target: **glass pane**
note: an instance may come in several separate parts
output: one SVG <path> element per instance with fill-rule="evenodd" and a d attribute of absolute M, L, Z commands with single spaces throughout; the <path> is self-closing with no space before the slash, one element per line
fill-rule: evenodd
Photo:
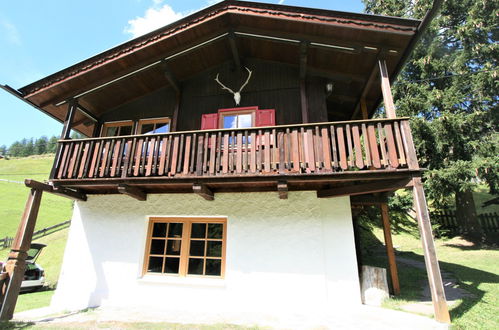
<path fill-rule="evenodd" d="M 188 273 L 189 274 L 198 275 L 202 275 L 203 273 L 204 259 L 199 259 L 189 258 Z"/>
<path fill-rule="evenodd" d="M 223 229 L 223 225 L 221 224 L 209 224 L 208 227 L 208 238 L 214 238 L 221 239 L 222 237 Z"/>
<path fill-rule="evenodd" d="M 157 123 L 156 126 L 155 133 L 165 133 L 169 132 L 169 124 L 167 123 Z"/>
<path fill-rule="evenodd" d="M 161 257 L 150 257 L 149 260 L 147 272 L 156 272 L 160 273 L 162 272 L 162 268 L 163 258 Z"/>
<path fill-rule="evenodd" d="M 191 238 L 205 238 L 206 236 L 206 224 L 198 223 L 193 223 L 192 226 L 191 234 Z"/>
<path fill-rule="evenodd" d="M 167 257 L 165 261 L 165 268 L 164 272 L 167 273 L 177 273 L 178 275 L 179 269 L 180 258 L 171 258 Z"/>
<path fill-rule="evenodd" d="M 154 124 L 143 124 L 141 127 L 140 134 L 150 134 L 154 133 Z"/>
<path fill-rule="evenodd" d="M 153 230 L 153 237 L 165 237 L 166 235 L 166 228 L 167 224 L 165 223 L 154 223 Z"/>
<path fill-rule="evenodd" d="M 218 241 L 208 241 L 207 246 L 207 256 L 216 257 L 221 257 L 222 255 L 222 242 Z"/>
<path fill-rule="evenodd" d="M 105 129 L 104 136 L 113 137 L 111 136 L 116 136 L 118 131 L 118 127 L 108 127 Z"/>
<path fill-rule="evenodd" d="M 169 224 L 168 237 L 181 238 L 182 234 L 183 224 L 181 223 L 171 223 Z"/>
<path fill-rule="evenodd" d="M 190 256 L 204 256 L 205 245 L 205 241 L 191 241 L 190 252 Z"/>
<path fill-rule="evenodd" d="M 150 255 L 151 254 L 164 254 L 165 246 L 165 240 L 159 240 L 153 239 L 151 243 Z"/>
<path fill-rule="evenodd" d="M 223 116 L 223 128 L 237 128 L 237 116 L 235 115 L 226 115 L 228 116 Z"/>
<path fill-rule="evenodd" d="M 168 240 L 166 254 L 171 255 L 180 255 L 181 243 L 181 241 L 179 240 Z"/>
<path fill-rule="evenodd" d="M 241 114 L 243 115 L 238 115 L 238 128 L 245 128 L 252 127 L 252 115 L 250 114 Z"/>
<path fill-rule="evenodd" d="M 204 275 L 220 276 L 221 274 L 221 260 L 215 259 L 207 259 L 206 262 L 206 274 Z"/>
<path fill-rule="evenodd" d="M 122 126 L 120 130 L 120 136 L 129 135 L 133 134 L 132 133 L 132 126 Z"/>

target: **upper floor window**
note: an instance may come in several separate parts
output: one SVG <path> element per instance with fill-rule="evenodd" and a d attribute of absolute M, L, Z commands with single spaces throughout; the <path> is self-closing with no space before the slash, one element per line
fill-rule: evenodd
<path fill-rule="evenodd" d="M 101 135 L 103 137 L 123 136 L 132 134 L 133 125 L 133 121 L 118 121 L 114 122 L 108 122 L 104 123 L 102 128 Z"/>
<path fill-rule="evenodd" d="M 203 114 L 201 120 L 201 130 L 223 128 L 227 129 L 236 128 L 244 128 L 268 126 L 275 126 L 275 109 L 260 109 L 256 106 L 251 107 L 245 107 L 226 109 L 219 109 L 218 113 Z"/>
<path fill-rule="evenodd" d="M 250 110 L 248 111 L 232 111 L 220 112 L 220 121 L 219 128 L 245 128 L 254 127 L 255 110 Z"/>
<path fill-rule="evenodd" d="M 166 117 L 162 117 L 164 118 L 144 119 L 140 120 L 138 124 L 138 129 L 137 134 L 153 134 L 166 133 L 170 131 L 170 119 Z"/>
<path fill-rule="evenodd" d="M 163 274 L 168 274 L 182 276 L 203 276 L 224 277 L 225 264 L 226 232 L 226 218 L 170 218 L 156 217 L 150 219 L 144 265 L 144 273 Z"/>

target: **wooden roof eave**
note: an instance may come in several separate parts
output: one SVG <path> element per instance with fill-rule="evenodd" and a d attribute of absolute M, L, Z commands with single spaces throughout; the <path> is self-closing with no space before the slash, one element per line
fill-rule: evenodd
<path fill-rule="evenodd" d="M 102 65 L 102 61 L 114 61 L 120 52 L 127 49 L 132 48 L 137 51 L 161 38 L 161 34 L 166 34 L 170 37 L 186 29 L 200 24 L 224 12 L 238 12 L 237 9 L 245 11 L 254 10 L 272 10 L 290 19 L 290 17 L 299 17 L 301 21 L 309 17 L 304 14 L 316 15 L 308 19 L 323 20 L 334 20 L 335 24 L 340 20 L 349 19 L 348 23 L 354 27 L 363 28 L 361 24 L 363 20 L 369 19 L 368 25 L 378 25 L 380 30 L 381 26 L 395 30 L 405 31 L 409 33 L 413 32 L 420 22 L 415 20 L 390 17 L 374 15 L 340 12 L 289 6 L 255 3 L 240 1 L 224 1 L 207 8 L 147 34 L 117 46 L 74 65 L 21 88 L 19 90 L 26 98 L 32 94 L 31 90 L 51 79 L 73 72 L 79 68 L 84 68 L 98 65 Z M 276 16 L 270 16 L 273 20 Z"/>
<path fill-rule="evenodd" d="M 20 94 L 27 101 L 40 110 L 54 117 L 45 107 L 52 107 L 54 103 L 54 98 L 49 99 L 44 102 L 37 102 L 38 97 L 34 97 L 33 94 L 24 94 L 33 87 L 59 75 L 63 75 L 82 67 L 88 71 L 82 71 L 68 78 L 70 80 L 88 73 L 103 67 L 116 61 L 121 57 L 115 57 L 94 67 L 89 67 L 91 62 L 103 61 L 105 57 L 110 55 L 113 51 L 118 51 L 125 47 L 132 47 L 138 44 L 143 44 L 132 52 L 123 56 L 133 55 L 138 51 L 146 47 L 153 45 L 158 42 L 157 34 L 180 26 L 184 29 L 168 37 L 169 38 L 189 29 L 195 25 L 188 25 L 189 21 L 196 20 L 196 26 L 203 23 L 202 17 L 207 16 L 212 19 L 223 10 L 227 12 L 240 14 L 241 10 L 255 9 L 262 10 L 277 10 L 287 17 L 285 20 L 298 20 L 303 23 L 305 19 L 313 20 L 324 19 L 329 17 L 333 14 L 343 19 L 351 19 L 368 18 L 379 24 L 402 24 L 409 30 L 415 31 L 415 26 L 419 26 L 419 21 L 371 15 L 336 12 L 313 9 L 308 9 L 297 7 L 262 4 L 257 4 L 240 1 L 226 1 L 222 4 L 217 4 L 194 14 L 174 23 L 143 36 L 125 43 L 61 71 L 22 88 L 16 93 L 19 98 Z M 78 94 L 70 93 L 55 98 L 55 100 L 67 99 Z M 65 82 L 57 82 L 45 88 L 46 91 L 53 90 L 59 84 Z M 333 26 L 339 22 L 329 23 L 308 22 L 312 24 L 329 25 Z M 144 67 L 143 61 L 135 66 L 139 69 Z M 323 17 L 315 16 L 306 18 L 306 15 L 326 15 Z M 270 22 L 276 19 L 273 17 L 268 17 Z M 179 51 L 177 47 L 176 51 L 172 49 L 171 53 L 175 53 Z M 39 90 L 35 93 L 42 93 L 45 91 Z M 155 41 L 147 41 L 155 38 Z M 63 118 L 55 118 L 60 121 Z M 295 16 L 299 18 L 289 18 Z M 86 87 L 90 87 L 87 83 Z"/>

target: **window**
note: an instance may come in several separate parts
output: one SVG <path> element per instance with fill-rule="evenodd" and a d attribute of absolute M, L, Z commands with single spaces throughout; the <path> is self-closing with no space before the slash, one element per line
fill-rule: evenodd
<path fill-rule="evenodd" d="M 201 119 L 201 130 L 221 129 L 222 128 L 228 129 L 235 128 L 247 128 L 254 127 L 275 126 L 275 109 L 260 109 L 256 106 L 252 107 L 247 107 L 224 109 L 219 109 L 217 113 L 202 114 Z"/>
<path fill-rule="evenodd" d="M 220 113 L 220 123 L 219 128 L 246 128 L 255 127 L 254 123 L 255 111 L 232 111 L 230 112 L 224 112 Z"/>
<path fill-rule="evenodd" d="M 104 123 L 102 128 L 101 135 L 103 137 L 109 137 L 118 136 L 131 135 L 132 133 L 133 121 L 117 121 L 115 122 L 110 122 Z"/>
<path fill-rule="evenodd" d="M 144 119 L 139 121 L 137 134 L 153 134 L 166 133 L 170 131 L 170 119 L 166 117 L 162 117 L 164 118 Z"/>
<path fill-rule="evenodd" d="M 224 277 L 226 238 L 226 218 L 151 218 L 149 224 L 145 257 L 144 266 L 144 273 L 153 274 L 167 274 L 181 276 L 197 276 Z"/>

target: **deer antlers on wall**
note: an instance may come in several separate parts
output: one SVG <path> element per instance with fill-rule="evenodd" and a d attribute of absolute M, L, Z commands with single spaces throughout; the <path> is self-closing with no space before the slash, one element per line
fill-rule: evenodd
<path fill-rule="evenodd" d="M 241 98 L 241 94 L 240 94 L 243 89 L 248 83 L 251 77 L 252 73 L 252 71 L 246 67 L 245 67 L 248 72 L 248 76 L 246 80 L 242 85 L 239 90 L 240 91 L 235 92 L 231 89 L 226 86 L 222 83 L 220 82 L 218 73 L 215 79 L 215 80 L 222 88 L 223 89 L 227 90 L 234 95 L 234 100 L 237 106 L 238 104 L 239 106 Z"/>

